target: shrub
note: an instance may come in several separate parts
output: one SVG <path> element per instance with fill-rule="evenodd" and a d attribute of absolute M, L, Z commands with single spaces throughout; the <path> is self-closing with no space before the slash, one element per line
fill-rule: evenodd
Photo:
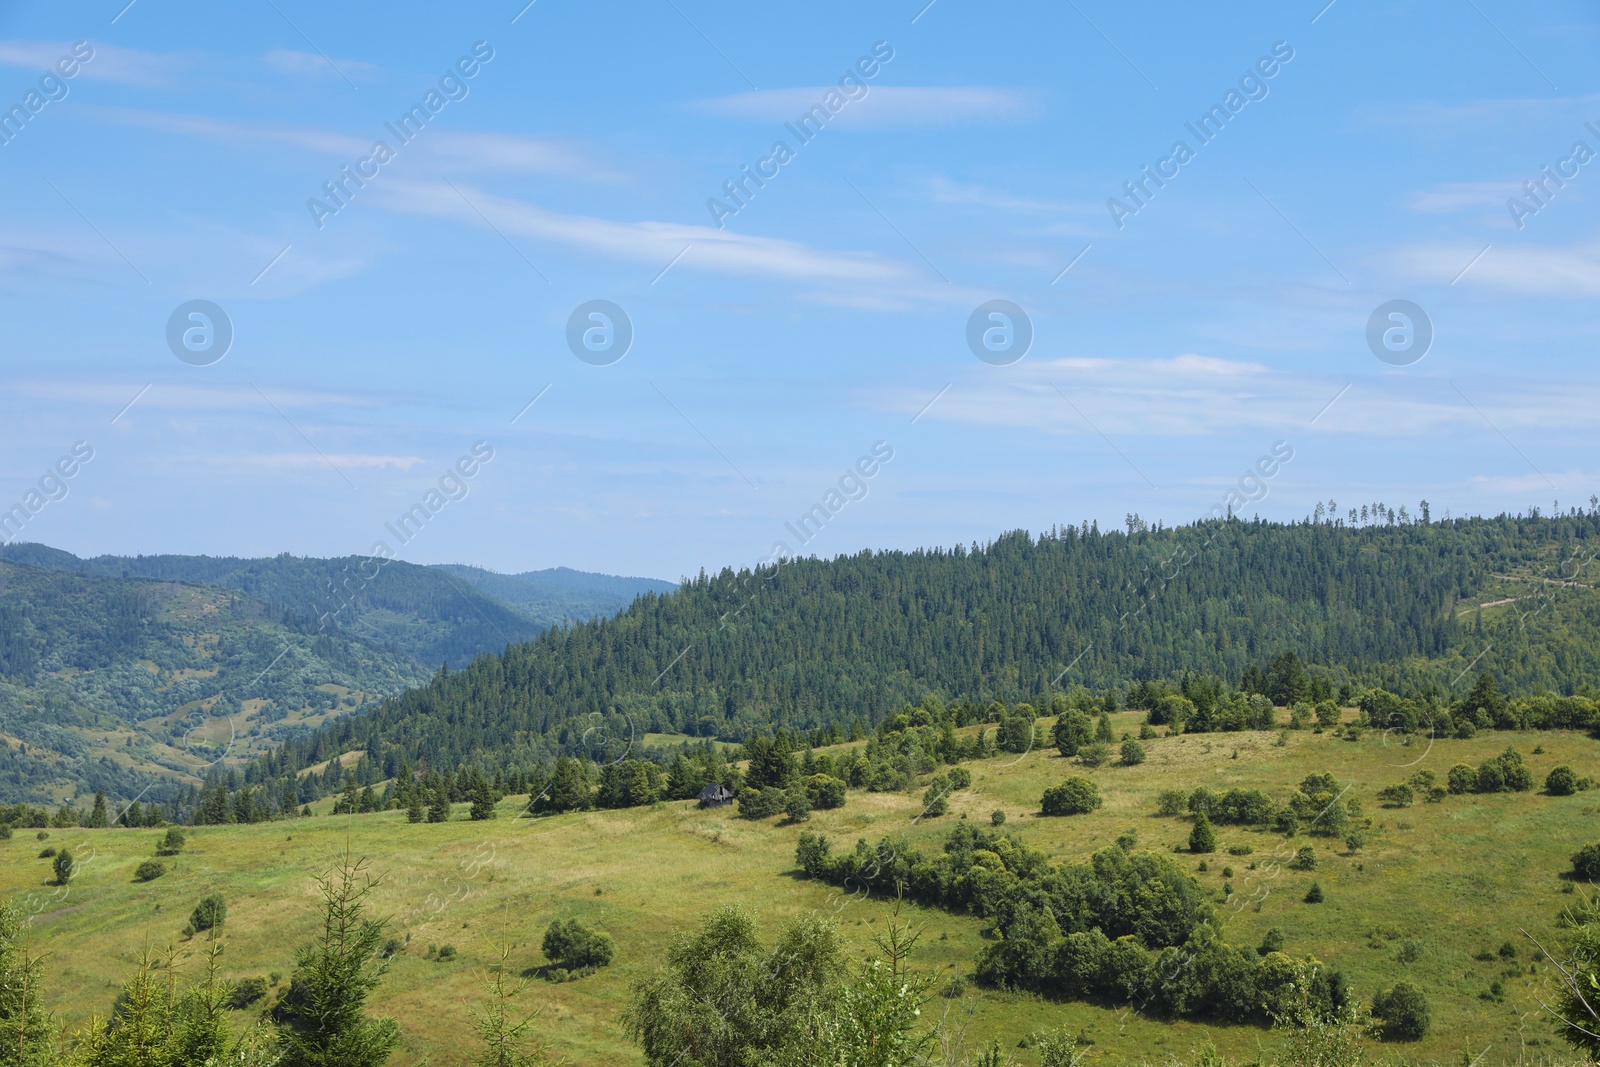
<path fill-rule="evenodd" d="M 1407 937 L 1402 943 L 1397 955 L 1399 962 L 1409 964 L 1421 959 L 1423 952 L 1422 943 Z"/>
<path fill-rule="evenodd" d="M 13 835 L 13 830 L 10 823 L 0 823 L 0 840 L 10 840 Z"/>
<path fill-rule="evenodd" d="M 1228 853 L 1235 856 L 1244 856 L 1253 854 L 1253 846 L 1247 845 L 1234 845 L 1227 848 Z"/>
<path fill-rule="evenodd" d="M 806 791 L 813 808 L 823 810 L 834 809 L 844 806 L 846 799 L 846 784 L 842 779 L 823 774 L 809 776 L 806 781 Z"/>
<path fill-rule="evenodd" d="M 743 818 L 755 820 L 772 816 L 782 811 L 785 801 L 785 791 L 775 787 L 760 789 L 753 787 L 746 787 L 740 791 L 737 800 L 738 815 Z"/>
<path fill-rule="evenodd" d="M 964 976 L 958 974 L 951 977 L 941 991 L 942 996 L 949 999 L 958 999 L 966 992 L 967 982 Z"/>
<path fill-rule="evenodd" d="M 1051 816 L 1083 814 L 1101 807 L 1102 800 L 1094 783 L 1087 778 L 1071 777 L 1060 785 L 1046 790 L 1041 800 L 1041 810 L 1044 815 Z"/>
<path fill-rule="evenodd" d="M 1116 846 L 1125 853 L 1130 853 L 1137 847 L 1137 831 L 1133 828 L 1129 828 L 1118 835 L 1115 841 Z"/>
<path fill-rule="evenodd" d="M 1127 740 L 1122 743 L 1120 750 L 1120 761 L 1126 767 L 1143 763 L 1146 758 L 1146 753 L 1142 744 L 1134 740 Z"/>
<path fill-rule="evenodd" d="M 1553 768 L 1549 773 L 1545 781 L 1545 791 L 1551 796 L 1565 796 L 1574 794 L 1577 790 L 1577 777 L 1570 767 L 1563 765 Z"/>
<path fill-rule="evenodd" d="M 260 977 L 249 977 L 241 980 L 234 984 L 228 996 L 227 1007 L 236 1010 L 243 1010 L 265 997 L 267 990 L 267 981 Z"/>
<path fill-rule="evenodd" d="M 1572 856 L 1571 860 L 1575 876 L 1582 880 L 1593 882 L 1600 882 L 1600 844 L 1590 844 L 1582 848 Z"/>
<path fill-rule="evenodd" d="M 39 858 L 48 858 L 53 857 L 57 854 L 57 850 L 53 847 L 47 847 L 39 852 Z"/>
<path fill-rule="evenodd" d="M 1414 799 L 1414 792 L 1410 784 L 1400 783 L 1380 790 L 1377 795 L 1380 801 L 1390 807 L 1403 807 L 1410 806 Z"/>
<path fill-rule="evenodd" d="M 1313 882 L 1304 897 L 1304 902 L 1309 903 L 1320 903 L 1324 901 L 1324 894 L 1319 882 Z"/>
<path fill-rule="evenodd" d="M 1190 795 L 1187 791 L 1167 789 L 1161 791 L 1158 795 L 1158 814 L 1165 816 L 1174 816 L 1184 814 L 1188 809 Z"/>
<path fill-rule="evenodd" d="M 1349 851 L 1352 853 L 1359 851 L 1366 843 L 1365 833 L 1360 829 L 1353 829 L 1346 834 L 1345 843 Z"/>
<path fill-rule="evenodd" d="M 1189 840 L 1189 850 L 1194 853 L 1213 853 L 1216 849 L 1216 837 L 1214 829 L 1209 819 L 1204 813 L 1199 813 L 1196 818 Z"/>
<path fill-rule="evenodd" d="M 803 822 L 809 820 L 812 814 L 812 807 L 807 792 L 803 789 L 795 789 L 787 793 L 784 804 L 784 812 L 787 820 L 794 823 Z"/>
<path fill-rule="evenodd" d="M 183 849 L 186 843 L 186 836 L 178 827 L 170 827 L 157 847 L 157 855 L 176 855 Z"/>
<path fill-rule="evenodd" d="M 1095 742 L 1079 748 L 1078 759 L 1083 765 L 1094 768 L 1100 767 L 1109 762 L 1111 755 L 1110 745 L 1103 742 Z"/>
<path fill-rule="evenodd" d="M 437 961 L 445 961 L 456 957 L 457 951 L 453 945 L 444 945 L 439 947 L 436 957 Z"/>
<path fill-rule="evenodd" d="M 1451 768 L 1447 775 L 1448 791 L 1452 794 L 1462 794 L 1477 791 L 1477 773 L 1469 766 L 1465 764 L 1457 764 Z"/>
<path fill-rule="evenodd" d="M 1260 945 L 1257 949 L 1258 954 L 1263 957 L 1273 952 L 1282 952 L 1285 944 L 1285 938 L 1281 928 L 1273 927 L 1266 932 Z"/>
<path fill-rule="evenodd" d="M 202 899 L 191 914 L 189 924 L 196 933 L 224 925 L 226 917 L 226 905 L 222 896 L 214 894 Z"/>
<path fill-rule="evenodd" d="M 991 824 L 997 827 L 1003 825 L 1006 820 L 1006 815 L 1004 811 L 1000 810 L 996 810 L 991 813 Z"/>
<path fill-rule="evenodd" d="M 952 767 L 945 775 L 949 782 L 952 790 L 962 790 L 970 787 L 972 782 L 971 770 L 961 767 Z"/>
<path fill-rule="evenodd" d="M 135 871 L 134 880 L 140 882 L 148 882 L 160 877 L 165 873 L 165 865 L 158 860 L 147 860 L 140 863 Z"/>
<path fill-rule="evenodd" d="M 1405 982 L 1400 982 L 1387 991 L 1382 990 L 1373 998 L 1372 1015 L 1381 1022 L 1380 1031 L 1385 1040 L 1418 1040 L 1426 1034 L 1430 1020 L 1427 1002 L 1420 990 Z"/>
<path fill-rule="evenodd" d="M 389 938 L 385 943 L 379 954 L 380 958 L 385 959 L 390 959 L 402 952 L 404 947 L 402 942 L 396 938 Z M 274 984 L 276 981 L 276 977 L 274 977 Z"/>
<path fill-rule="evenodd" d="M 1314 847 L 1307 845 L 1299 848 L 1295 856 L 1288 865 L 1291 869 L 1308 871 L 1317 869 L 1317 860 Z"/>
<path fill-rule="evenodd" d="M 553 921 L 547 929 L 542 942 L 542 949 L 547 958 L 560 967 L 570 970 L 608 966 L 614 956 L 614 942 L 609 935 L 586 927 L 575 919 Z"/>
<path fill-rule="evenodd" d="M 1151 727 L 1148 723 L 1141 724 L 1138 736 L 1140 740 L 1148 740 L 1156 738 L 1158 735 L 1156 730 Z"/>
<path fill-rule="evenodd" d="M 75 864 L 71 852 L 63 848 L 54 856 L 53 867 L 57 885 L 65 886 L 70 880 L 74 873 Z"/>
<path fill-rule="evenodd" d="M 1287 836 L 1294 836 L 1299 830 L 1299 819 L 1293 808 L 1285 807 L 1276 813 L 1274 822 L 1275 829 Z"/>
<path fill-rule="evenodd" d="M 1463 718 L 1456 723 L 1456 736 L 1461 739 L 1470 739 L 1474 737 L 1476 732 L 1476 728 L 1473 722 L 1467 719 Z"/>

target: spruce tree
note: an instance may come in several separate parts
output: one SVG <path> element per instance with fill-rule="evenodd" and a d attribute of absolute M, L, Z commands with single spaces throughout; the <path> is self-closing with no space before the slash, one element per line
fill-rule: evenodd
<path fill-rule="evenodd" d="M 1216 837 L 1214 829 L 1208 817 L 1202 812 L 1197 815 L 1189 840 L 1190 851 L 1194 853 L 1212 853 L 1216 851 Z"/>
<path fill-rule="evenodd" d="M 407 810 L 408 821 L 413 824 L 422 822 L 426 816 L 421 791 L 413 785 L 410 791 Z"/>
<path fill-rule="evenodd" d="M 487 780 L 480 777 L 474 790 L 469 817 L 476 822 L 495 818 L 495 810 L 496 798 L 492 787 Z"/>
<path fill-rule="evenodd" d="M 42 1067 L 51 1062 L 51 1021 L 40 1000 L 39 989 L 42 982 L 42 961 L 28 953 L 25 938 L 27 923 L 20 909 L 7 903 L 0 906 L 0 1067 Z"/>
<path fill-rule="evenodd" d="M 301 991 L 294 1004 L 286 1008 L 280 1030 L 284 1050 L 283 1067 L 377 1067 L 387 1062 L 399 1040 L 399 1028 L 392 1019 L 367 1017 L 366 1001 L 388 967 L 381 955 L 386 923 L 366 916 L 366 897 L 379 883 L 368 874 L 366 860 L 353 860 L 347 852 L 339 864 L 317 880 L 323 900 L 323 928 L 315 940 L 297 949 L 292 985 Z"/>
<path fill-rule="evenodd" d="M 541 1046 L 527 1036 L 527 1031 L 539 1013 L 535 1010 L 515 1021 L 509 1002 L 526 988 L 527 979 L 508 986 L 507 971 L 510 948 L 509 944 L 501 947 L 498 965 L 492 965 L 484 983 L 488 996 L 487 1005 L 482 1009 L 469 1009 L 473 1028 L 485 1047 L 474 1063 L 475 1067 L 542 1067 L 547 1061 Z"/>
<path fill-rule="evenodd" d="M 433 795 L 427 816 L 427 821 L 431 823 L 443 823 L 449 820 L 451 808 L 448 796 L 441 787 Z"/>
<path fill-rule="evenodd" d="M 91 828 L 108 828 L 110 823 L 106 799 L 103 792 L 97 791 L 95 795 L 92 810 L 85 822 L 85 826 Z"/>

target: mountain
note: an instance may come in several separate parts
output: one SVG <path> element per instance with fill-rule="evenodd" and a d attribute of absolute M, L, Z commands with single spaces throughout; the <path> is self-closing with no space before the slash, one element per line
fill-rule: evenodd
<path fill-rule="evenodd" d="M 510 576 L 466 567 L 426 567 L 393 560 L 380 567 L 364 557 L 320 559 L 282 555 L 268 559 L 173 555 L 80 557 L 39 544 L 19 543 L 0 548 L 0 802 L 37 801 L 97 788 L 124 799 L 148 789 L 157 800 L 212 766 L 246 762 L 285 738 L 425 682 L 442 662 L 460 667 L 478 655 L 530 640 L 552 624 L 617 611 L 641 589 L 673 588 L 668 583 L 559 569 Z M 511 604 L 483 588 L 505 592 Z"/>
<path fill-rule="evenodd" d="M 364 556 L 323 559 L 288 555 L 254 559 L 184 555 L 102 556 L 85 559 L 38 544 L 17 544 L 0 547 L 0 560 L 47 569 L 100 577 L 137 577 L 204 584 L 241 593 L 277 608 L 308 630 L 333 628 L 425 665 L 463 664 L 480 653 L 532 638 L 544 625 L 451 577 L 448 572 L 395 560 L 379 566 Z"/>
<path fill-rule="evenodd" d="M 286 737 L 426 680 L 430 671 L 409 657 L 381 649 L 337 629 L 319 634 L 277 606 L 223 588 L 144 577 L 106 577 L 0 562 L 0 802 L 37 801 L 99 790 L 113 797 L 163 800 L 179 782 L 194 782 L 214 765 L 247 761 Z"/>
<path fill-rule="evenodd" d="M 702 573 L 669 595 L 646 594 L 618 616 L 551 630 L 382 704 L 286 744 L 255 770 L 268 779 L 353 749 L 445 769 L 468 764 L 528 768 L 559 753 L 590 752 L 651 731 L 737 739 L 775 728 L 873 721 L 931 691 L 950 698 L 1032 700 L 1074 684 L 1105 688 L 1205 671 L 1234 683 L 1291 650 L 1327 679 L 1449 697 L 1485 669 L 1510 691 L 1571 693 L 1600 686 L 1600 602 L 1589 567 L 1600 538 L 1600 515 L 1575 512 L 1559 517 L 1519 516 L 1376 525 L 1219 520 L 1182 527 L 1106 533 L 1092 527 L 1009 533 L 982 547 L 880 552 L 786 562 L 775 571 Z"/>
<path fill-rule="evenodd" d="M 579 571 L 563 567 L 507 575 L 467 565 L 436 565 L 433 569 L 440 570 L 513 608 L 530 621 L 546 626 L 613 615 L 627 607 L 639 596 L 648 593 L 666 594 L 675 590 L 677 584 L 657 579 L 616 576 Z"/>

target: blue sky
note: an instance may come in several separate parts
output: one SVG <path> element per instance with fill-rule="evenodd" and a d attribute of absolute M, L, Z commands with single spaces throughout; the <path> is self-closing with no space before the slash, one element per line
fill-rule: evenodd
<path fill-rule="evenodd" d="M 1321 502 L 1432 505 L 1434 516 L 1581 504 L 1600 488 L 1595 450 L 1599 163 L 1574 156 L 1577 141 L 1600 152 L 1593 5 L 1346 1 L 1149 10 L 1108 3 L 721 4 L 709 0 L 349 5 L 260 0 L 229 4 L 13 3 L 0 10 L 0 106 L 22 105 L 58 69 L 0 149 L 1 509 L 13 507 L 81 440 L 94 450 L 17 535 L 82 553 L 347 554 L 385 542 L 402 558 L 518 570 L 556 565 L 666 577 L 760 560 L 779 542 L 809 554 L 984 540 L 1008 528 L 1141 516 L 1177 524 L 1205 514 L 1279 441 L 1293 451 L 1246 511 L 1297 519 Z M 1401 367 L 1378 360 L 1365 339 L 1373 310 L 1396 298 L 1422 307 L 1435 334 L 1425 358 Z M 1014 363 L 980 361 L 966 343 L 968 317 L 989 300 L 1011 301 L 1032 323 L 1032 347 Z M 168 349 L 168 317 L 192 299 L 222 307 L 234 334 L 225 358 L 197 366 Z M 575 308 L 611 300 L 632 322 L 632 347 L 616 362 L 579 360 L 566 341 Z M 386 530 L 478 442 L 494 452 L 408 544 Z M 881 441 L 893 452 L 804 546 L 788 528 Z M 739 205 L 722 189 L 759 165 L 777 173 Z M 1139 205 L 1123 192 L 1147 167 L 1177 169 Z M 322 192 L 348 166 L 370 173 L 341 206 Z M 804 144 L 790 127 L 816 103 L 828 121 Z M 405 142 L 389 128 L 417 104 L 427 121 Z M 1207 143 L 1191 129 L 1216 104 L 1227 121 Z M 82 40 L 94 57 L 57 68 Z"/>

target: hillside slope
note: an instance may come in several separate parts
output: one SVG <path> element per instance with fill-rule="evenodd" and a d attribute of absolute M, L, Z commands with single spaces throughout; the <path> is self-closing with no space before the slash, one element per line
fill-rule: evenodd
<path fill-rule="evenodd" d="M 1409 691 L 1446 692 L 1467 670 L 1492 672 L 1507 690 L 1565 692 L 1600 685 L 1600 600 L 1587 559 L 1600 542 L 1600 516 L 1575 514 L 1554 519 L 1509 517 L 1367 527 L 1230 521 L 1127 535 L 1069 528 L 1040 537 L 1013 532 L 982 548 L 878 553 L 786 563 L 774 572 L 702 574 L 668 597 L 646 595 L 617 617 L 556 629 L 457 671 L 282 751 L 270 775 L 343 751 L 388 748 L 434 765 L 531 763 L 647 731 L 736 738 L 772 728 L 868 720 L 931 690 L 949 697 L 1035 699 L 1057 685 L 1117 686 L 1199 670 L 1233 680 L 1290 649 L 1331 677 Z"/>
<path fill-rule="evenodd" d="M 0 562 L 0 802 L 52 800 L 97 790 L 124 799 L 147 791 L 147 799 L 163 800 L 179 782 L 192 782 L 217 762 L 243 762 L 294 732 L 426 680 L 427 671 L 408 657 L 388 652 L 336 630 L 318 636 L 272 605 L 226 590 L 183 582 L 89 576 Z"/>
<path fill-rule="evenodd" d="M 506 604 L 534 623 L 545 626 L 612 615 L 629 606 L 635 598 L 649 592 L 664 594 L 676 590 L 676 584 L 656 579 L 617 576 L 579 571 L 563 567 L 512 574 L 503 574 L 468 565 L 446 564 L 433 567 Z"/>
<path fill-rule="evenodd" d="M 300 627 L 315 631 L 325 616 L 331 626 L 432 668 L 442 663 L 461 665 L 479 653 L 533 638 L 545 625 L 439 570 L 395 560 L 379 568 L 358 556 L 324 559 L 288 555 L 255 559 L 179 555 L 79 557 L 35 543 L 0 546 L 0 560 L 52 570 L 99 577 L 136 577 L 206 584 L 241 593 L 281 610 Z"/>

